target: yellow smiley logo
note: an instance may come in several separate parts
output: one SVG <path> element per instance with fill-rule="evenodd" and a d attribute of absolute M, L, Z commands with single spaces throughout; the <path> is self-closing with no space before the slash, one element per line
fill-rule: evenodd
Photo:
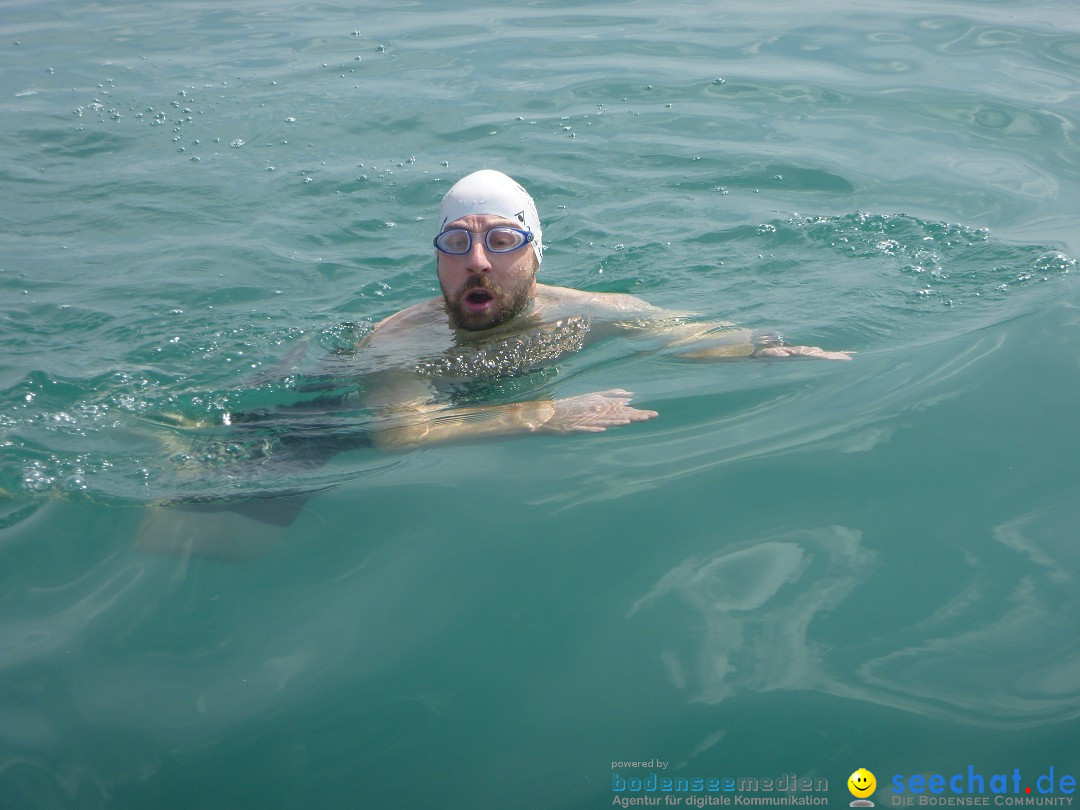
<path fill-rule="evenodd" d="M 848 788 L 852 795 L 858 798 L 865 798 L 873 794 L 876 788 L 876 778 L 871 772 L 864 768 L 858 768 L 848 779 Z"/>

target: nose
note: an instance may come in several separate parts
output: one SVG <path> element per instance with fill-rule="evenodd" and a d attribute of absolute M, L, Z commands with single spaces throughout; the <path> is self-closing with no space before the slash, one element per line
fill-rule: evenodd
<path fill-rule="evenodd" d="M 485 246 L 483 237 L 474 237 L 471 248 L 466 256 L 467 268 L 470 272 L 487 272 L 491 270 L 492 266 Z"/>

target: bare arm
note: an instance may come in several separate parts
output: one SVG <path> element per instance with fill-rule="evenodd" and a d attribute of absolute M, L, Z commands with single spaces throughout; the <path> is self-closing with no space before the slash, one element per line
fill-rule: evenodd
<path fill-rule="evenodd" d="M 852 353 L 827 351 L 811 346 L 787 345 L 778 334 L 738 328 L 731 322 L 698 320 L 696 313 L 668 310 L 651 304 L 634 295 L 617 293 L 593 293 L 562 288 L 547 288 L 562 296 L 565 304 L 575 306 L 593 316 L 594 328 L 602 323 L 624 335 L 651 343 L 653 348 L 674 349 L 686 346 L 688 351 L 674 351 L 676 356 L 691 360 L 710 361 L 752 357 L 809 357 L 821 359 L 850 360 Z"/>
<path fill-rule="evenodd" d="M 697 347 L 685 352 L 679 352 L 678 356 L 688 360 L 703 361 L 712 361 L 748 357 L 755 358 L 768 357 L 777 358 L 800 357 L 845 361 L 851 359 L 851 351 L 827 351 L 815 346 L 787 345 L 779 335 L 763 333 L 742 329 L 724 331 L 707 333 L 690 339 Z"/>
<path fill-rule="evenodd" d="M 657 415 L 655 411 L 638 409 L 628 406 L 632 394 L 619 388 L 605 391 L 556 400 L 539 400 L 498 405 L 456 408 L 414 404 L 390 408 L 385 422 L 374 434 L 376 447 L 384 451 L 403 451 L 422 446 L 477 439 L 534 433 L 563 435 L 582 432 L 600 432 L 612 427 L 650 419 Z"/>
<path fill-rule="evenodd" d="M 617 326 L 641 336 L 660 340 L 663 348 L 670 349 L 686 346 L 688 350 L 675 352 L 676 356 L 689 360 L 710 361 L 765 357 L 806 357 L 835 360 L 851 360 L 851 351 L 825 351 L 818 347 L 785 344 L 781 335 L 736 327 L 729 322 L 693 322 L 682 313 L 666 313 L 660 312 L 663 316 L 627 322 L 618 322 Z"/>

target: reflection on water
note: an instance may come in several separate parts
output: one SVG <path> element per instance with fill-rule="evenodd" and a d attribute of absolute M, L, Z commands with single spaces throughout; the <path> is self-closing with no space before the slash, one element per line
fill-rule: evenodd
<path fill-rule="evenodd" d="M 919 641 L 867 661 L 859 667 L 858 680 L 871 688 L 854 690 L 856 696 L 927 713 L 959 711 L 965 717 L 1016 725 L 1035 725 L 1047 720 L 1064 721 L 1080 716 L 1080 642 L 1066 629 L 1080 612 L 1075 582 L 1080 562 L 1074 535 L 1066 527 L 1077 526 L 1076 497 L 1018 517 L 993 528 L 993 537 L 1016 555 L 1003 566 L 983 560 L 973 552 L 963 568 L 955 571 L 956 595 L 918 626 Z"/>
<path fill-rule="evenodd" d="M 801 531 L 721 550 L 709 558 L 688 558 L 669 571 L 630 608 L 627 619 L 662 608 L 664 626 L 687 627 L 681 647 L 664 641 L 657 654 L 670 683 L 694 701 L 715 705 L 743 691 L 812 690 L 925 715 L 939 715 L 981 724 L 1025 726 L 1080 717 L 1080 646 L 1061 618 L 1080 614 L 1073 584 L 1080 560 L 1063 527 L 1073 524 L 1072 506 L 1060 505 L 1018 518 L 993 530 L 997 540 L 1038 566 L 986 564 L 970 553 L 964 567 L 953 572 L 954 594 L 910 630 L 890 636 L 848 639 L 849 647 L 877 652 L 846 673 L 850 652 L 815 638 L 814 624 L 821 614 L 839 607 L 850 591 L 873 575 L 876 555 L 863 546 L 860 532 L 843 527 Z"/>
<path fill-rule="evenodd" d="M 627 618 L 665 599 L 675 599 L 683 610 L 689 610 L 701 636 L 700 647 L 685 652 L 665 647 L 660 655 L 672 684 L 689 690 L 692 699 L 716 704 L 743 688 L 758 691 L 823 688 L 829 681 L 823 666 L 824 649 L 809 638 L 809 628 L 817 613 L 833 608 L 872 568 L 875 556 L 862 547 L 859 532 L 842 527 L 801 532 L 722 551 L 705 560 L 690 558 L 670 571 L 633 605 Z M 667 620 L 684 623 L 673 616 Z"/>

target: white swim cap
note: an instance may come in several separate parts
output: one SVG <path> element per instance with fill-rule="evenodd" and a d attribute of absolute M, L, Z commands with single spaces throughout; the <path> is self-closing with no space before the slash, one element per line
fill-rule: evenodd
<path fill-rule="evenodd" d="M 522 186 L 504 173 L 493 170 L 481 170 L 462 178 L 445 195 L 439 208 L 439 231 L 445 230 L 446 225 L 470 214 L 482 214 L 495 215 L 520 222 L 522 229 L 532 232 L 534 238 L 531 243 L 539 263 L 542 259 L 542 230 L 534 201 Z"/>

